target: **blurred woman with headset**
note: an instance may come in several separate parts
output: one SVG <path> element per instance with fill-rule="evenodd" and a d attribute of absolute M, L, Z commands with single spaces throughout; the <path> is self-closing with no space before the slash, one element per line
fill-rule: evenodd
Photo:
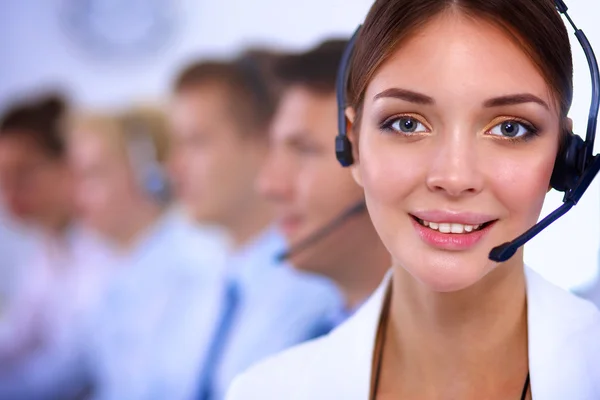
<path fill-rule="evenodd" d="M 63 134 L 63 123 L 66 112 L 66 103 L 60 96 L 50 95 L 24 101 L 14 105 L 2 116 L 0 124 L 0 191 L 8 211 L 20 221 L 32 226 L 36 236 L 34 248 L 30 260 L 16 266 L 18 276 L 4 313 L 0 317 L 0 399 L 40 399 L 62 396 L 66 398 L 84 388 L 78 376 L 78 341 L 77 332 L 85 314 L 90 308 L 99 292 L 96 263 L 89 253 L 100 255 L 98 243 L 77 223 L 73 210 L 73 178 L 68 165 Z"/>
<path fill-rule="evenodd" d="M 182 398 L 180 393 L 193 392 L 197 366 L 202 358 L 216 319 L 217 282 L 226 246 L 217 232 L 192 226 L 178 211 L 171 208 L 168 185 L 163 168 L 168 152 L 167 123 L 162 110 L 152 107 L 140 107 L 113 114 L 81 114 L 73 118 L 69 130 L 69 155 L 76 179 L 76 200 L 82 221 L 106 240 L 114 256 L 105 296 L 91 316 L 88 327 L 92 341 L 88 347 L 89 370 L 94 384 L 94 399 L 115 399 Z"/>
<path fill-rule="evenodd" d="M 348 52 L 340 78 L 340 131 L 335 148 L 342 165 L 351 167 L 356 181 L 363 187 L 371 220 L 394 260 L 390 273 L 370 300 L 349 320 L 327 336 L 295 348 L 251 369 L 233 384 L 228 399 L 420 399 L 449 398 L 472 399 L 600 399 L 600 312 L 590 303 L 552 285 L 524 265 L 522 245 L 577 202 L 600 168 L 600 157 L 592 154 L 600 93 L 597 63 L 582 31 L 575 30 L 592 69 L 593 99 L 585 142 L 571 133 L 572 124 L 567 115 L 572 101 L 572 63 L 569 36 L 560 15 L 568 10 L 561 0 L 376 0 Z M 536 225 L 545 195 L 552 188 L 566 193 L 563 206 Z"/>

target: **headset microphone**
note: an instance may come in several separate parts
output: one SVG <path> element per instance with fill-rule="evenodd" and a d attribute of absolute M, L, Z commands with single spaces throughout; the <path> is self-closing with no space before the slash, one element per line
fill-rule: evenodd
<path fill-rule="evenodd" d="M 562 205 L 519 237 L 492 249 L 489 256 L 492 261 L 503 262 L 511 258 L 519 248 L 560 217 L 569 211 L 581 198 L 600 170 L 600 155 L 593 155 L 593 151 L 598 113 L 600 104 L 600 75 L 596 58 L 592 48 L 586 36 L 574 23 L 567 13 L 568 9 L 563 0 L 556 0 L 555 4 L 558 11 L 565 16 L 575 31 L 575 35 L 583 49 L 590 68 L 592 83 L 592 101 L 589 113 L 586 137 L 585 141 L 580 137 L 569 132 L 564 146 L 557 158 L 551 181 L 552 187 L 565 193 Z"/>
<path fill-rule="evenodd" d="M 362 200 L 348 208 L 333 220 L 305 238 L 304 240 L 281 253 L 276 256 L 277 261 L 282 262 L 289 259 L 289 258 L 298 253 L 313 245 L 317 242 L 330 234 L 343 225 L 348 220 L 356 215 L 366 211 L 366 203 Z"/>
<path fill-rule="evenodd" d="M 590 68 L 592 84 L 592 100 L 589 112 L 586 136 L 585 140 L 571 132 L 566 132 L 564 141 L 557 156 L 550 183 L 551 187 L 558 191 L 565 193 L 562 205 L 520 236 L 512 241 L 493 248 L 489 254 L 489 259 L 498 262 L 504 262 L 511 258 L 517 250 L 548 226 L 570 210 L 581 198 L 600 170 L 600 155 L 594 155 L 593 150 L 596 131 L 598 113 L 600 106 L 600 75 L 596 58 L 589 42 L 582 30 L 578 29 L 568 14 L 568 8 L 563 0 L 555 0 L 555 6 L 559 13 L 564 15 L 575 31 L 575 35 L 583 49 Z M 343 168 L 353 164 L 353 158 L 352 145 L 348 138 L 345 114 L 346 90 L 349 73 L 349 66 L 355 42 L 361 27 L 359 26 L 348 44 L 339 69 L 337 84 L 338 116 L 339 131 L 335 144 L 336 155 Z"/>
<path fill-rule="evenodd" d="M 561 206 L 520 236 L 512 241 L 503 244 L 492 249 L 489 256 L 490 259 L 497 262 L 503 262 L 508 260 L 515 254 L 518 249 L 534 237 L 553 222 L 570 210 L 579 200 L 590 185 L 596 175 L 600 170 L 600 156 L 596 155 L 592 164 L 585 172 L 578 184 L 576 188 L 570 191 L 566 194 L 564 202 Z"/>

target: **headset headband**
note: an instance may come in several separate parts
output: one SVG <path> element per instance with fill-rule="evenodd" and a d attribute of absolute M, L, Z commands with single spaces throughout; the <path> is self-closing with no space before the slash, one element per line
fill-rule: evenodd
<path fill-rule="evenodd" d="M 353 157 L 351 149 L 351 145 L 347 136 L 347 123 L 345 114 L 347 95 L 347 87 L 350 67 L 350 63 L 356 41 L 362 26 L 360 24 L 349 41 L 343 53 L 336 79 L 336 95 L 338 110 L 338 133 L 335 144 L 336 153 L 336 157 L 343 167 L 349 167 L 353 162 Z"/>

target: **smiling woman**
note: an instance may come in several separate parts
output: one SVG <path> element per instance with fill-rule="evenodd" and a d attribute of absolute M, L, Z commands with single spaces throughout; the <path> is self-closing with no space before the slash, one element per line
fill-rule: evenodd
<path fill-rule="evenodd" d="M 483 19 L 476 20 L 456 12 L 439 14 L 421 34 L 408 40 L 380 66 L 358 103 L 347 112 L 353 125 L 357 164 L 354 170 L 356 179 L 364 187 L 370 214 L 380 235 L 399 264 L 416 279 L 438 291 L 452 291 L 467 288 L 494 269 L 494 262 L 482 262 L 491 248 L 515 237 L 536 222 L 548 187 L 558 149 L 560 132 L 558 103 L 553 97 L 558 91 L 550 87 L 528 56 L 506 36 L 503 30 Z M 418 223 L 415 218 L 446 228 L 445 224 L 485 225 L 484 229 L 462 236 L 454 237 Z M 360 63 L 360 41 L 354 63 Z M 351 75 L 349 97 L 354 97 Z M 445 251 L 453 249 L 466 251 L 449 254 Z M 502 79 L 510 71 L 512 80 Z"/>
<path fill-rule="evenodd" d="M 454 398 L 467 399 L 600 399 L 600 315 L 595 307 L 553 286 L 524 266 L 522 248 L 502 264 L 489 259 L 491 248 L 510 241 L 536 224 L 547 192 L 553 187 L 571 195 L 572 182 L 562 177 L 565 149 L 585 143 L 570 133 L 571 122 L 567 117 L 572 97 L 572 63 L 568 34 L 552 0 L 376 0 L 356 38 L 352 59 L 340 76 L 347 76 L 347 102 L 336 149 L 343 166 L 351 164 L 354 177 L 364 191 L 367 207 L 374 226 L 393 259 L 392 272 L 371 299 L 353 318 L 323 339 L 301 346 L 261 365 L 240 378 L 232 389 L 230 399 L 414 399 Z M 599 157 L 572 175 L 592 179 Z"/>

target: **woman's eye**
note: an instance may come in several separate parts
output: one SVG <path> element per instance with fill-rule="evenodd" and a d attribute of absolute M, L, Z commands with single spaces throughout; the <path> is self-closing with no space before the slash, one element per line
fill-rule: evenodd
<path fill-rule="evenodd" d="M 490 134 L 509 138 L 515 138 L 524 136 L 530 133 L 534 130 L 530 127 L 520 122 L 513 120 L 508 120 L 494 126 L 489 132 Z"/>
<path fill-rule="evenodd" d="M 406 116 L 392 119 L 388 121 L 384 124 L 384 128 L 397 132 L 408 135 L 418 133 L 427 132 L 427 128 L 420 121 L 413 117 Z"/>

